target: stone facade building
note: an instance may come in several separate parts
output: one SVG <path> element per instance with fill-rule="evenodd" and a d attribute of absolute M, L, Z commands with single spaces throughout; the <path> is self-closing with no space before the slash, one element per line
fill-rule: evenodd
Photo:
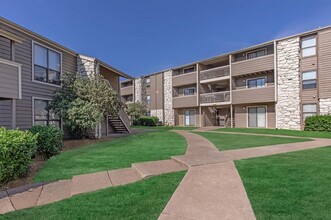
<path fill-rule="evenodd" d="M 132 100 L 146 102 L 148 115 L 157 116 L 165 125 L 188 126 L 197 126 L 246 127 L 292 129 L 297 130 L 304 128 L 304 121 L 307 116 L 319 114 L 331 114 L 331 27 L 325 27 L 292 36 L 274 40 L 219 56 L 158 72 L 154 74 L 146 75 L 133 80 L 130 87 L 127 81 L 122 84 L 121 93 L 123 101 Z M 144 84 L 138 83 L 142 80 L 146 80 L 150 83 Z"/>

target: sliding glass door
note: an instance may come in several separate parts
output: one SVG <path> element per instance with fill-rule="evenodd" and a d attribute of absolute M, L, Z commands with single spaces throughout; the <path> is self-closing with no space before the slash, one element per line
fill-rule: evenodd
<path fill-rule="evenodd" d="M 265 128 L 266 126 L 266 107 L 249 107 L 248 110 L 248 127 L 254 127 Z"/>
<path fill-rule="evenodd" d="M 185 110 L 184 113 L 184 125 L 187 126 L 195 126 L 195 110 Z"/>

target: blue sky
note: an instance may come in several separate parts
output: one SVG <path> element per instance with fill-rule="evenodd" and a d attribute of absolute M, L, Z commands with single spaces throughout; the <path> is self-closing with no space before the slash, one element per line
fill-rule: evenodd
<path fill-rule="evenodd" d="M 8 19 L 57 42 L 80 53 L 96 57 L 133 76 L 138 76 L 159 71 L 164 69 L 210 57 L 280 37 L 308 30 L 322 26 L 331 25 L 331 0 L 325 0 L 230 0 L 226 1 L 216 0 L 122 0 L 115 1 L 110 0 L 0 0 L 0 16 Z"/>

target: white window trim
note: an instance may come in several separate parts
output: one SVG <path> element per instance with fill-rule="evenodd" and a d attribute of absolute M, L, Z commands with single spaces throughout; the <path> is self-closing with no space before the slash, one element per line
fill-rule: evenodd
<path fill-rule="evenodd" d="M 193 73 L 196 72 L 196 67 L 195 66 L 191 66 L 189 67 L 183 68 L 182 73 L 185 74 Z M 192 68 L 195 69 L 191 72 L 187 73 L 185 73 L 185 70 L 190 69 Z"/>
<path fill-rule="evenodd" d="M 250 78 L 246 79 L 246 89 L 256 89 L 263 88 L 268 86 L 267 77 L 268 76 L 262 76 L 260 77 Z M 261 79 L 264 78 L 265 80 L 265 86 L 261 87 L 257 87 L 249 88 L 248 85 L 248 81 L 253 80 Z"/>
<path fill-rule="evenodd" d="M 300 46 L 301 48 L 300 53 L 302 58 L 313 57 L 313 56 L 317 56 L 317 35 L 315 34 L 316 35 L 306 36 L 301 38 Z M 302 42 L 306 39 L 313 39 L 314 37 L 316 42 L 315 46 L 303 47 L 302 46 Z M 315 48 L 315 54 L 313 55 L 303 56 L 303 51 L 304 49 L 308 49 L 309 48 Z"/>
<path fill-rule="evenodd" d="M 35 100 L 51 101 L 52 99 L 53 98 L 38 97 L 32 96 L 32 126 L 36 125 L 35 124 L 35 108 L 34 103 L 35 105 Z M 60 120 L 60 129 L 63 130 L 63 125 L 61 117 Z"/>
<path fill-rule="evenodd" d="M 249 128 L 259 128 L 263 129 L 264 128 L 268 128 L 268 106 L 266 105 L 260 105 L 256 106 L 246 106 L 246 127 Z M 248 122 L 249 118 L 249 108 L 257 108 L 259 107 L 264 107 L 266 111 L 265 114 L 266 116 L 265 127 L 261 128 L 263 127 L 249 127 L 249 120 Z"/>
<path fill-rule="evenodd" d="M 196 109 L 183 109 L 183 117 L 184 115 L 183 120 L 183 125 L 186 126 L 193 126 L 191 125 L 186 125 L 185 120 L 186 122 L 185 117 L 185 111 L 194 111 L 195 118 L 194 122 L 195 121 L 194 125 L 195 127 L 197 123 L 196 116 Z"/>
<path fill-rule="evenodd" d="M 301 85 L 302 83 L 301 89 L 304 90 L 316 90 L 318 87 L 318 79 L 317 81 L 318 77 L 318 74 L 316 69 L 312 69 L 314 70 L 303 71 L 301 74 Z M 316 80 L 316 87 L 314 88 L 304 89 L 303 86 L 304 86 L 303 83 L 304 81 L 308 81 L 310 80 Z M 304 73 L 308 73 L 309 72 L 315 72 L 316 77 L 314 78 L 316 79 L 311 79 L 305 80 L 303 79 L 303 75 Z"/>
<path fill-rule="evenodd" d="M 183 96 L 192 96 L 196 95 L 196 88 L 194 87 L 190 87 L 188 88 L 183 88 Z M 185 90 L 190 90 L 188 89 L 193 89 L 194 90 L 194 94 L 192 95 L 185 95 Z"/>
<path fill-rule="evenodd" d="M 305 114 L 317 113 L 315 114 L 318 115 L 318 107 L 319 107 L 317 103 L 303 103 L 302 106 L 302 119 L 304 123 L 305 121 L 304 113 Z M 316 107 L 316 112 L 304 112 L 303 110 L 303 106 L 306 105 L 315 105 Z"/>
<path fill-rule="evenodd" d="M 252 51 L 246 52 L 246 60 L 252 60 L 250 59 L 260 58 L 258 57 L 257 57 L 249 59 L 248 58 L 248 54 L 254 53 L 260 51 L 264 50 L 265 51 L 265 55 L 264 56 L 265 56 L 268 55 L 267 52 L 267 48 L 263 48 L 261 49 L 257 49 Z M 264 57 L 262 56 L 260 56 L 261 57 Z"/>
<path fill-rule="evenodd" d="M 56 85 L 51 83 L 39 81 L 34 79 L 34 65 L 35 65 L 34 46 L 36 44 L 53 51 L 59 53 L 60 55 L 60 80 L 62 77 L 62 59 L 62 52 L 56 50 L 50 47 L 38 42 L 34 41 L 32 41 L 32 82 L 37 83 L 44 85 L 46 85 L 60 88 L 63 86 L 61 85 Z"/>

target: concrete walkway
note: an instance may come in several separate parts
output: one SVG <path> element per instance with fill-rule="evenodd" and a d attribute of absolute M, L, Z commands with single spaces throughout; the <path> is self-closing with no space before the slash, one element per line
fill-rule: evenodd
<path fill-rule="evenodd" d="M 187 131 L 175 131 L 187 138 L 189 154 L 171 157 L 175 160 L 190 167 L 184 178 L 159 217 L 159 220 L 177 220 L 226 219 L 256 219 L 240 177 L 234 165 L 233 161 L 243 159 L 271 155 L 302 150 L 316 148 L 326 146 L 331 146 L 331 139 L 313 139 L 311 141 L 252 148 L 222 151 L 215 152 L 212 148 L 215 148 L 210 142 L 203 137 L 195 134 L 192 134 Z M 203 131 L 208 132 L 208 129 Z"/>
<path fill-rule="evenodd" d="M 139 163 L 132 164 L 131 168 L 121 169 L 74 176 L 71 180 L 62 180 L 47 184 L 38 185 L 22 192 L 18 193 L 13 190 L 0 192 L 0 214 L 16 210 L 47 204 L 65 199 L 76 195 L 110 187 L 122 185 L 135 182 L 151 176 L 185 170 L 189 170 L 159 217 L 160 220 L 171 219 L 245 219 L 255 219 L 254 214 L 242 182 L 233 162 L 235 160 L 271 155 L 302 150 L 327 146 L 331 146 L 331 139 L 312 139 L 312 141 L 242 149 L 222 151 L 220 152 L 212 143 L 202 136 L 186 131 L 180 130 L 175 132 L 185 137 L 187 141 L 187 150 L 185 155 L 175 156 L 168 160 Z M 215 127 L 200 129 L 199 131 L 207 132 Z"/>
<path fill-rule="evenodd" d="M 188 167 L 171 159 L 167 160 L 132 164 L 132 168 L 127 168 L 115 170 L 73 176 L 72 179 L 66 180 L 62 180 L 39 186 L 38 185 L 34 188 L 31 188 L 23 192 L 11 194 L 10 190 L 0 192 L 0 214 L 3 214 L 12 211 L 43 205 L 69 198 L 76 195 L 94 191 L 114 186 L 124 185 L 138 181 L 150 176 L 187 170 Z"/>

